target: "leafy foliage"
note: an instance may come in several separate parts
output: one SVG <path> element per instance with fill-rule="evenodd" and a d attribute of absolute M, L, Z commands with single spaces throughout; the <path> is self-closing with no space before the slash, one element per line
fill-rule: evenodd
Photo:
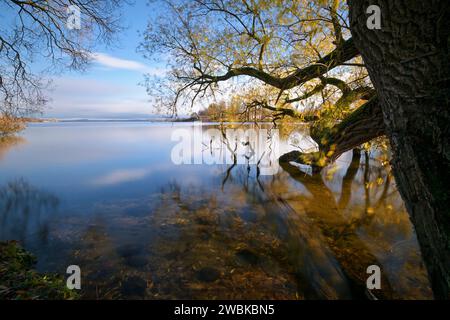
<path fill-rule="evenodd" d="M 351 41 L 347 18 L 347 8 L 344 1 L 334 0 L 309 1 L 303 0 L 296 1 L 284 0 L 271 1 L 263 0 L 199 0 L 193 1 L 165 0 L 168 14 L 155 21 L 150 21 L 140 48 L 141 52 L 148 58 L 156 58 L 162 55 L 168 56 L 170 72 L 166 79 L 157 81 L 148 77 L 147 85 L 149 94 L 160 97 L 161 109 L 177 114 L 179 107 L 192 107 L 198 98 L 213 99 L 224 90 L 243 95 L 259 91 L 260 98 L 253 100 L 254 106 L 265 107 L 274 112 L 274 118 L 295 115 L 306 108 L 312 111 L 327 105 L 338 105 L 340 109 L 348 109 L 353 102 L 360 99 L 365 90 L 355 91 L 359 87 L 368 88 L 367 73 Z M 337 111 L 331 116 L 336 120 L 346 113 Z M 253 77 L 259 81 L 249 81 L 241 76 Z"/>

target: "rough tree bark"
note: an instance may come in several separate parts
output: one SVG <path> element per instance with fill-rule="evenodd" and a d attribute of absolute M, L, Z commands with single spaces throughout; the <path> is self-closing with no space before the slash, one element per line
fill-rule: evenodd
<path fill-rule="evenodd" d="M 384 117 L 387 132 L 393 151 L 392 165 L 398 187 L 414 224 L 435 297 L 441 299 L 450 299 L 450 92 L 450 8 L 448 0 L 348 0 L 352 35 L 356 45 L 362 55 L 379 98 Z M 381 9 L 381 30 L 369 30 L 366 26 L 367 16 L 366 11 L 369 5 L 378 5 Z"/>

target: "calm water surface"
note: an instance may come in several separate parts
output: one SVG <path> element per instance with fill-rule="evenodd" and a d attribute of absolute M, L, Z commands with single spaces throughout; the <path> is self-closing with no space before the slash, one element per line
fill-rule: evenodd
<path fill-rule="evenodd" d="M 89 299 L 310 299 L 363 298 L 368 265 L 379 265 L 383 271 L 382 290 L 374 292 L 379 298 L 432 298 L 428 281 L 413 228 L 395 186 L 385 153 L 374 147 L 370 152 L 349 152 L 319 175 L 311 176 L 306 168 L 284 166 L 274 175 L 259 175 L 255 165 L 238 164 L 208 165 L 175 165 L 171 159 L 172 150 L 177 143 L 171 139 L 172 131 L 182 128 L 189 132 L 195 130 L 192 124 L 114 122 L 110 123 L 67 123 L 31 124 L 20 136 L 0 141 L 0 240 L 17 239 L 38 257 L 37 270 L 65 275 L 67 265 L 80 265 L 82 273 L 82 295 Z M 202 143 L 201 152 L 211 152 L 207 139 Z M 295 148 L 286 141 L 283 151 Z M 204 124 L 202 131 L 215 126 Z"/>

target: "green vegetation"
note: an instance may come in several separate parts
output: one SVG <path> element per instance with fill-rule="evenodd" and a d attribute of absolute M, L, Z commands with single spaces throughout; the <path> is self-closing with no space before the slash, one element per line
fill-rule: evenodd
<path fill-rule="evenodd" d="M 66 288 L 64 279 L 58 275 L 48 274 L 41 274 L 32 269 L 33 266 L 36 262 L 36 258 L 24 249 L 15 241 L 8 241 L 6 242 L 0 242 L 0 299 L 25 300 L 48 299 L 75 299 L 78 297 L 77 293 Z"/>

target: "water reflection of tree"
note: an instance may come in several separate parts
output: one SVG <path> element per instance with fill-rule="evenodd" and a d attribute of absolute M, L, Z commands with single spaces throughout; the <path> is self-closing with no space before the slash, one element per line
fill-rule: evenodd
<path fill-rule="evenodd" d="M 365 292 L 365 281 L 367 278 L 366 268 L 371 265 L 382 265 L 379 261 L 361 239 L 356 232 L 361 225 L 366 225 L 370 223 L 370 216 L 366 215 L 349 221 L 343 217 L 342 210 L 348 206 L 352 193 L 351 189 L 353 180 L 354 180 L 359 169 L 360 159 L 360 151 L 356 149 L 353 153 L 352 159 L 346 173 L 343 178 L 340 201 L 336 202 L 334 194 L 327 186 L 320 175 L 305 175 L 296 167 L 286 163 L 282 164 L 283 169 L 290 174 L 291 177 L 304 185 L 313 198 L 307 202 L 313 202 L 320 203 L 325 210 L 314 210 L 314 207 L 307 212 L 308 216 L 314 219 L 314 223 L 318 225 L 324 234 L 328 244 L 334 253 L 336 258 L 351 281 L 355 289 L 361 292 Z M 384 298 L 392 298 L 392 290 L 388 279 L 384 276 L 382 279 L 382 290 L 377 292 L 378 296 Z M 365 212 L 369 211 L 370 199 L 368 193 L 365 194 L 366 204 Z M 368 179 L 367 174 L 364 179 Z M 382 201 L 381 197 L 378 201 Z"/>
<path fill-rule="evenodd" d="M 210 185 L 201 187 L 174 182 L 167 185 L 149 200 L 138 199 L 102 206 L 101 211 L 107 213 L 107 221 L 93 221 L 82 235 L 83 241 L 78 253 L 79 262 L 85 269 L 87 297 L 100 298 L 197 299 L 201 298 L 234 299 L 356 298 L 364 297 L 362 287 L 366 278 L 365 269 L 368 264 L 384 265 L 366 239 L 375 239 L 384 245 L 394 243 L 378 234 L 373 225 L 377 218 L 370 209 L 378 204 L 384 209 L 383 201 L 393 204 L 391 188 L 386 187 L 386 182 L 374 186 L 368 194 L 362 187 L 376 180 L 383 171 L 371 170 L 371 174 L 364 175 L 365 166 L 359 166 L 360 155 L 355 151 L 352 163 L 343 175 L 341 188 L 337 191 L 316 176 L 306 176 L 295 167 L 291 177 L 285 171 L 274 177 L 260 177 L 261 188 L 257 181 L 254 167 L 248 172 L 246 165 L 236 165 L 231 171 L 225 189 L 221 187 L 222 177 Z M 396 278 L 389 289 L 389 279 L 383 278 L 384 291 L 377 297 L 425 297 L 408 285 L 409 292 L 396 292 Z M 417 282 L 417 266 L 412 266 L 410 277 Z M 305 192 L 291 192 L 299 186 L 292 183 L 305 185 Z M 395 208 L 391 214 L 384 214 L 388 220 L 400 212 Z M 407 220 L 399 222 L 407 225 L 405 232 L 411 231 Z M 418 285 L 423 287 L 423 278 Z M 366 202 L 365 195 L 371 198 Z"/>
<path fill-rule="evenodd" d="M 32 186 L 22 179 L 19 179 L 8 183 L 6 186 L 0 187 L 0 238 L 4 240 L 11 240 L 9 239 L 19 240 L 25 244 L 35 242 L 36 239 L 43 243 L 47 243 L 49 232 L 49 225 L 52 215 L 56 213 L 59 202 L 58 198 L 51 194 L 40 190 Z"/>
<path fill-rule="evenodd" d="M 123 298 L 136 297 L 154 299 L 190 299 L 209 298 L 228 299 L 363 298 L 367 266 L 374 263 L 384 267 L 384 256 L 390 250 L 396 250 L 398 243 L 413 231 L 409 222 L 386 169 L 376 165 L 367 153 L 361 166 L 361 153 L 356 150 L 346 171 L 338 170 L 333 177 L 304 175 L 297 167 L 290 166 L 278 175 L 270 177 L 259 176 L 255 165 L 233 163 L 208 186 L 188 185 L 175 181 L 165 186 L 147 205 L 143 199 L 131 200 L 121 204 L 116 201 L 100 210 L 107 213 L 107 222 L 96 223 L 88 228 L 83 236 L 83 245 L 80 249 L 80 264 L 84 266 L 88 277 L 89 298 Z M 389 298 L 427 297 L 428 292 L 418 292 L 414 287 L 422 288 L 428 284 L 419 273 L 424 272 L 419 265 L 408 265 L 411 282 L 404 285 L 409 291 L 399 290 L 398 280 L 383 275 L 383 291 L 375 293 L 377 297 Z M 420 261 L 420 257 L 406 256 L 404 262 Z M 418 252 L 414 242 L 408 252 Z M 235 151 L 235 144 L 230 142 L 230 149 Z M 142 235 L 151 235 L 151 240 Z"/>
<path fill-rule="evenodd" d="M 12 135 L 14 136 L 7 136 L 1 137 L 0 135 L 0 160 L 4 158 L 9 151 L 14 147 L 19 145 L 25 143 L 26 140 L 22 137 Z"/>
<path fill-rule="evenodd" d="M 288 209 L 293 211 L 293 215 L 304 212 L 308 218 L 308 223 L 318 228 L 328 246 L 348 279 L 354 294 L 361 296 L 365 291 L 366 267 L 373 264 L 383 266 L 378 257 L 382 250 L 385 255 L 395 241 L 395 237 L 388 236 L 384 239 L 383 231 L 389 235 L 390 230 L 379 230 L 374 220 L 386 219 L 392 221 L 400 220 L 395 228 L 396 232 L 406 232 L 405 238 L 411 235 L 413 231 L 398 194 L 393 185 L 389 168 L 381 165 L 375 165 L 368 152 L 364 152 L 364 164 L 361 169 L 360 161 L 361 155 L 360 150 L 355 150 L 346 172 L 342 179 L 342 184 L 339 191 L 331 190 L 324 181 L 325 177 L 316 174 L 311 176 L 302 172 L 299 168 L 288 163 L 281 163 L 283 169 L 296 181 L 300 183 L 307 190 L 293 195 L 285 180 L 274 177 L 265 187 L 260 189 L 268 199 L 267 203 L 273 203 L 277 202 L 283 206 L 288 205 Z M 416 279 L 402 286 L 410 286 L 411 292 L 405 292 L 403 288 L 399 288 L 398 279 L 394 279 L 395 293 L 390 283 L 393 280 L 384 273 L 382 290 L 376 292 L 377 297 L 390 298 L 407 294 L 427 297 L 430 293 L 422 265 L 415 265 L 414 275 L 407 279 Z M 414 261 L 422 261 L 415 241 L 408 259 Z M 411 284 L 420 279 L 423 283 L 422 288 L 414 288 Z M 295 239 L 296 231 L 292 231 L 291 238 Z M 338 202 L 336 194 L 341 194 Z M 361 207 L 359 199 L 364 199 Z M 336 181 L 336 177 L 331 177 L 332 181 Z M 279 183 L 273 183 L 278 180 L 284 180 Z M 410 264 L 404 267 L 412 269 Z M 277 210 L 269 205 L 270 210 Z M 411 261 L 404 261 L 405 265 Z M 290 223 L 289 219 L 284 220 Z"/>

